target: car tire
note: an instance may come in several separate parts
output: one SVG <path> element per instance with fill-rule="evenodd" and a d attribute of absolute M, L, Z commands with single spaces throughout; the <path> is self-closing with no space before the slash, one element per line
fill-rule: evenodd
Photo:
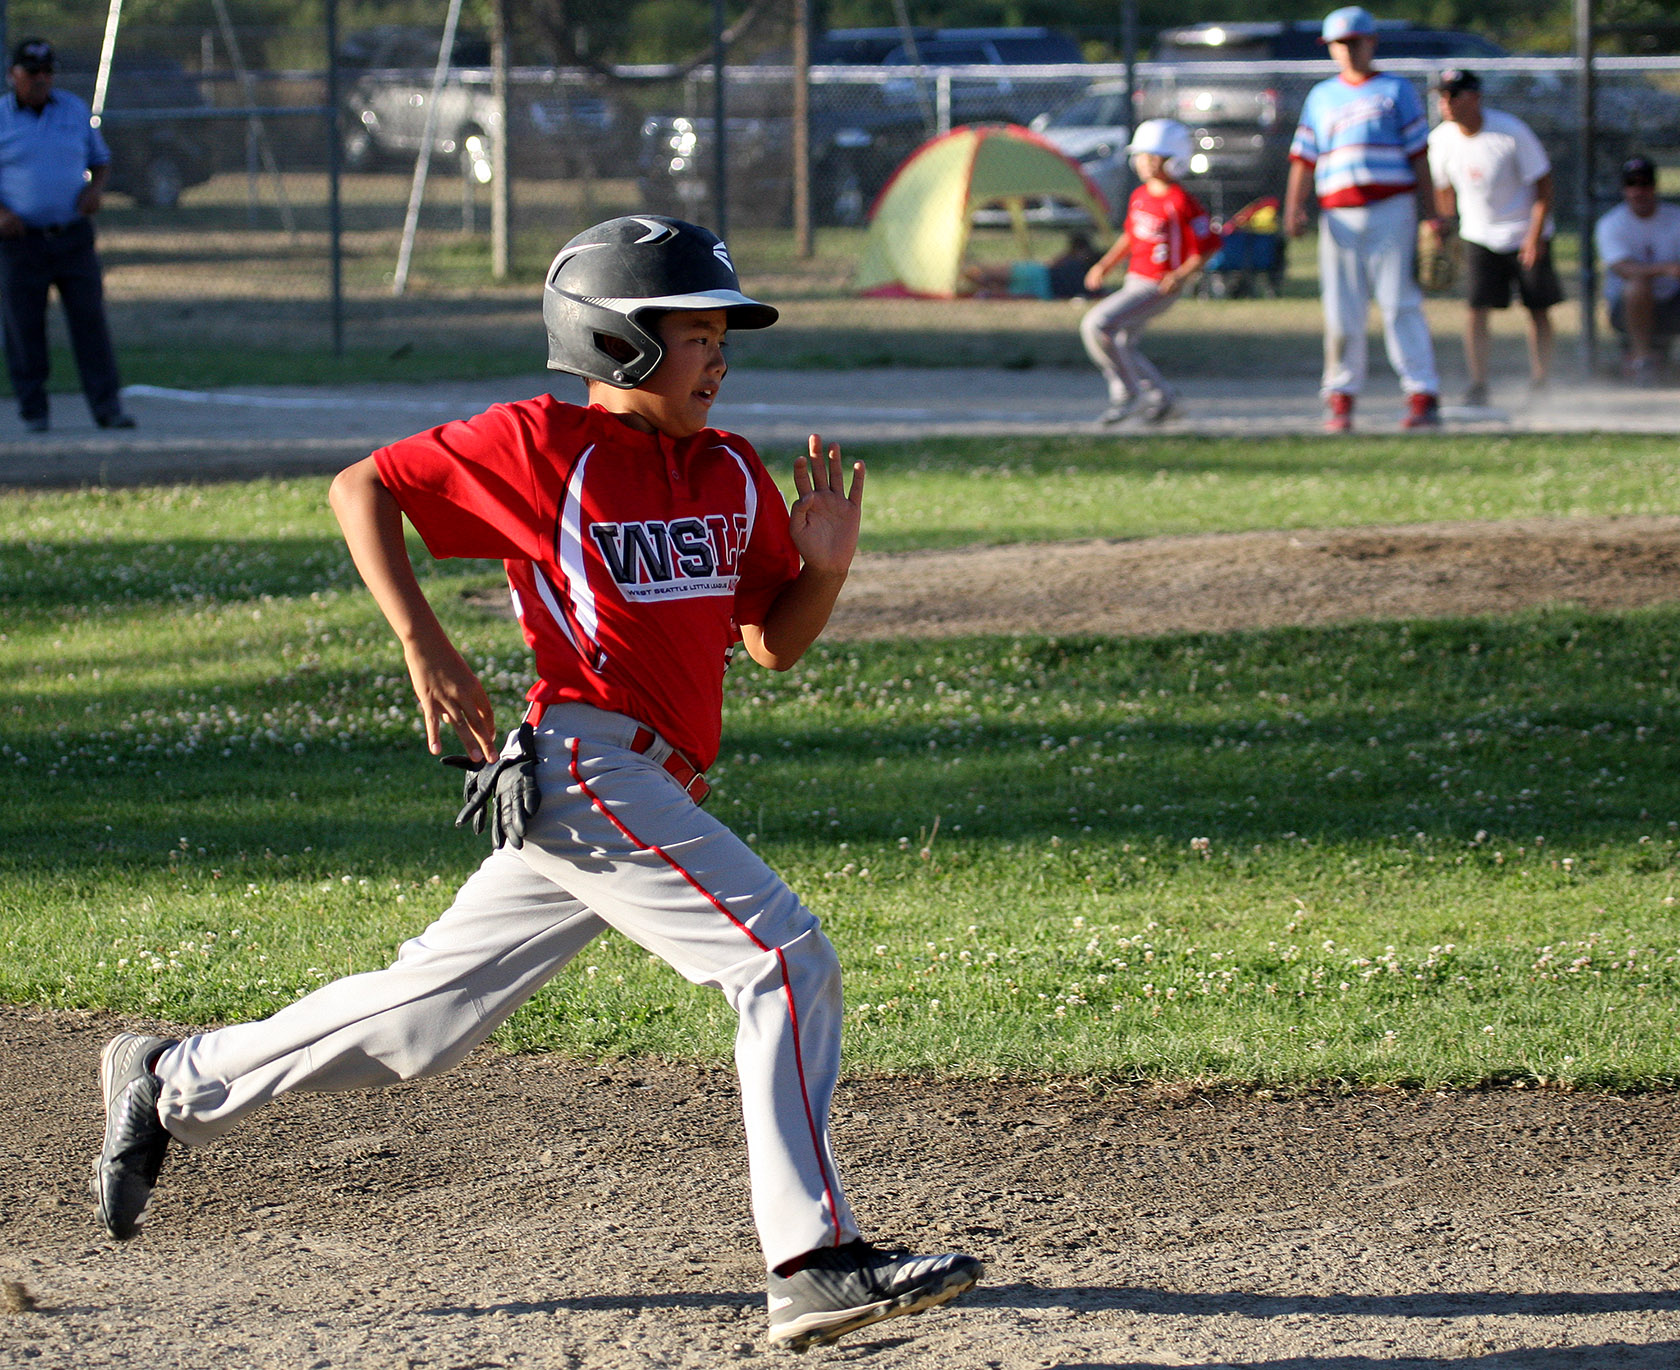
<path fill-rule="evenodd" d="M 822 163 L 812 175 L 812 216 L 818 224 L 841 226 L 858 226 L 865 222 L 870 204 L 858 167 L 851 157 L 842 157 L 835 161 Z"/>
<path fill-rule="evenodd" d="M 172 209 L 177 206 L 186 185 L 186 171 L 173 153 L 159 152 L 149 157 L 143 169 L 140 196 L 143 203 L 154 208 Z"/>
<path fill-rule="evenodd" d="M 351 173 L 362 173 L 374 171 L 380 162 L 379 147 L 366 127 L 357 122 L 347 123 L 341 142 L 341 157 L 343 168 Z"/>

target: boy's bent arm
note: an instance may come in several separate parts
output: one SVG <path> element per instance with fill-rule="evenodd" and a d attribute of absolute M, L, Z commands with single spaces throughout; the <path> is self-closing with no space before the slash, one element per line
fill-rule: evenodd
<path fill-rule="evenodd" d="M 795 485 L 799 496 L 790 512 L 790 532 L 804 564 L 797 577 L 781 590 L 760 624 L 741 624 L 742 641 L 755 661 L 771 670 L 791 669 L 824 629 L 845 580 L 857 545 L 864 480 L 864 463 L 855 462 L 850 492 L 845 491 L 839 447 L 830 444 L 825 457 L 820 436 L 811 435 L 808 454 L 795 462 Z"/>
<path fill-rule="evenodd" d="M 494 718 L 487 692 L 447 636 L 420 587 L 407 552 L 401 507 L 381 478 L 372 456 L 345 469 L 333 480 L 328 497 L 359 573 L 400 641 L 425 726 L 429 752 L 441 754 L 441 725 L 446 722 L 455 729 L 473 762 L 496 759 Z"/>

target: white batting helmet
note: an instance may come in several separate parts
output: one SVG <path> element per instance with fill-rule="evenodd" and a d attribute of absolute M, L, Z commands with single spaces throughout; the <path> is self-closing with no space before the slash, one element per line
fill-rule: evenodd
<path fill-rule="evenodd" d="M 1174 119 L 1157 118 L 1147 120 L 1137 126 L 1126 151 L 1130 155 L 1141 153 L 1158 155 L 1167 159 L 1169 172 L 1175 177 L 1183 177 L 1187 172 L 1192 150 L 1192 133 L 1186 125 Z"/>

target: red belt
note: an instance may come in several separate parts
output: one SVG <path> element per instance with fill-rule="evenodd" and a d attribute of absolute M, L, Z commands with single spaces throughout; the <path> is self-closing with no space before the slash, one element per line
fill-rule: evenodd
<path fill-rule="evenodd" d="M 703 773 L 695 767 L 679 752 L 673 748 L 661 764 L 666 772 L 673 776 L 697 805 L 703 804 L 710 791 L 710 786 Z M 630 748 L 639 753 L 647 753 L 658 739 L 657 734 L 644 726 L 639 726 L 631 739 Z"/>
<path fill-rule="evenodd" d="M 704 803 L 710 792 L 710 786 L 703 773 L 689 762 L 680 752 L 673 748 L 661 764 L 663 769 L 673 777 L 697 805 Z M 630 749 L 645 755 L 659 739 L 654 731 L 639 724 L 630 742 Z M 534 728 L 539 725 L 546 707 L 543 702 L 531 702 L 524 719 Z"/>

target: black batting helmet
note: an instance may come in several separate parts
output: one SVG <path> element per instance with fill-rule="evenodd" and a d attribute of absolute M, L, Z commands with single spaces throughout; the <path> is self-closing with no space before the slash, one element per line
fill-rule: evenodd
<path fill-rule="evenodd" d="M 674 218 L 636 214 L 607 221 L 577 235 L 560 250 L 547 274 L 542 307 L 548 338 L 548 367 L 630 390 L 643 382 L 663 358 L 664 349 L 655 332 L 644 326 L 639 317 L 651 311 L 724 309 L 731 329 L 760 329 L 775 323 L 779 311 L 744 295 L 724 243 L 707 229 Z M 634 354 L 625 360 L 604 345 L 611 339 L 627 346 Z"/>

